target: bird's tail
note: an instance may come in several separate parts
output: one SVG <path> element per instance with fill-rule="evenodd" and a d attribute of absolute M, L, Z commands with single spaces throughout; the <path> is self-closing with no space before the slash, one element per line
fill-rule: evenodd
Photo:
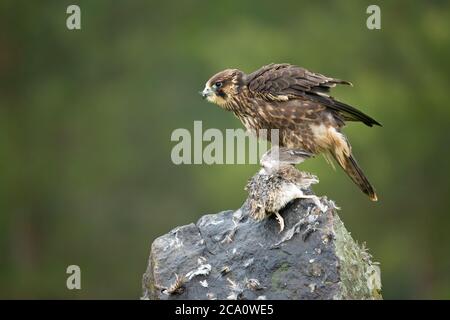
<path fill-rule="evenodd" d="M 334 129 L 328 131 L 328 149 L 331 154 L 351 179 L 361 190 L 363 192 L 369 196 L 372 201 L 377 201 L 377 196 L 374 189 L 361 169 L 358 164 L 356 160 L 353 156 L 351 151 L 351 147 L 344 135 Z"/>
<path fill-rule="evenodd" d="M 328 150 L 328 151 L 356 185 L 366 194 L 367 194 L 372 201 L 378 201 L 377 196 L 374 189 L 359 166 L 351 151 L 351 147 L 345 136 L 335 128 L 329 128 L 324 136 L 323 134 L 318 140 L 322 145 L 323 151 Z"/>
<path fill-rule="evenodd" d="M 375 191 L 373 187 L 370 183 L 362 170 L 359 166 L 356 160 L 352 154 L 346 155 L 338 158 L 336 154 L 332 152 L 333 155 L 339 164 L 347 174 L 354 183 L 359 187 L 361 191 L 368 195 L 372 201 L 377 201 L 378 199 Z"/>

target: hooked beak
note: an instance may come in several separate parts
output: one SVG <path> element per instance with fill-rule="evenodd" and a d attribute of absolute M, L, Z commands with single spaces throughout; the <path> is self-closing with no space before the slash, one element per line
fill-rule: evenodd
<path fill-rule="evenodd" d="M 204 98 L 202 99 L 206 99 L 209 96 L 213 94 L 213 92 L 210 87 L 205 87 L 205 89 L 204 90 L 199 92 L 199 94 Z"/>

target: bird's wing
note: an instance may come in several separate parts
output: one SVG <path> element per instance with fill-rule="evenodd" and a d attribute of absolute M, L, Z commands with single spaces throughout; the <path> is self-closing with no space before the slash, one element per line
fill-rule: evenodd
<path fill-rule="evenodd" d="M 338 84 L 344 84 L 351 85 L 351 83 L 343 80 L 332 78 L 316 73 L 311 72 L 303 68 L 288 64 L 269 64 L 250 74 L 246 78 L 246 83 L 249 91 L 268 101 L 284 101 L 294 99 L 308 99 L 319 103 L 339 113 L 344 120 L 353 121 L 360 121 L 369 126 L 380 125 L 377 121 L 353 107 L 335 100 L 334 98 L 329 95 L 330 88 L 334 87 Z"/>

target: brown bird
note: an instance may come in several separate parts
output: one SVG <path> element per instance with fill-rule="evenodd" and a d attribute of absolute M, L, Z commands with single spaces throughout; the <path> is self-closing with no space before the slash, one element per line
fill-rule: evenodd
<path fill-rule="evenodd" d="M 247 129 L 257 134 L 262 129 L 270 130 L 278 129 L 280 147 L 285 147 L 291 149 L 300 149 L 315 154 L 323 153 L 328 160 L 327 155 L 330 154 L 358 187 L 374 201 L 378 199 L 374 189 L 362 171 L 352 153 L 351 147 L 347 139 L 341 131 L 347 121 L 360 121 L 368 126 L 381 125 L 376 120 L 351 106 L 336 100 L 329 95 L 329 90 L 339 84 L 351 85 L 350 82 L 325 76 L 291 64 L 270 64 L 248 75 L 237 69 L 227 69 L 216 74 L 207 81 L 205 88 L 201 93 L 204 98 L 235 114 Z"/>

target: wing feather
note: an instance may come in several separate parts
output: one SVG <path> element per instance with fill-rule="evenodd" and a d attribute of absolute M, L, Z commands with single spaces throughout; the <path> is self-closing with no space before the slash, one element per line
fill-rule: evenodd
<path fill-rule="evenodd" d="M 246 79 L 246 83 L 250 91 L 254 93 L 268 101 L 279 101 L 280 96 L 292 99 L 308 99 L 320 103 L 329 108 L 339 113 L 345 121 L 360 121 L 369 126 L 380 125 L 377 121 L 355 108 L 351 106 L 336 100 L 329 95 L 329 90 L 339 84 L 351 85 L 350 82 L 339 79 L 329 77 L 316 73 L 312 72 L 300 67 L 288 64 L 269 64 L 248 75 Z"/>

